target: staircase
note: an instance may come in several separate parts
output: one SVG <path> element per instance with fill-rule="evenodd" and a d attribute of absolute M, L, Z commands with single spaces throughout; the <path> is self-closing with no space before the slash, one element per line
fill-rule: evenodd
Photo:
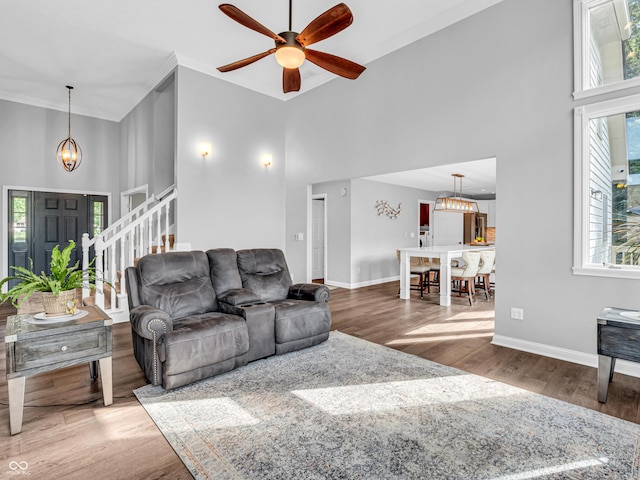
<path fill-rule="evenodd" d="M 93 238 L 89 238 L 89 233 L 84 233 L 82 237 L 82 267 L 86 279 L 89 266 L 96 267 L 96 291 L 92 293 L 86 281 L 81 294 L 84 300 L 95 294 L 94 300 L 88 300 L 103 309 L 116 323 L 128 320 L 128 307 L 124 271 L 128 267 L 134 265 L 137 259 L 147 254 L 174 249 L 173 237 L 170 233 L 175 223 L 175 207 L 177 196 L 176 188 L 172 186 L 156 197 L 152 195 L 148 200 Z"/>

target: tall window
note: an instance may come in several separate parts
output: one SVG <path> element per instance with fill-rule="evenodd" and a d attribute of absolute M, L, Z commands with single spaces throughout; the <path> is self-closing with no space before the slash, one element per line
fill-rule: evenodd
<path fill-rule="evenodd" d="M 577 0 L 575 14 L 576 51 L 575 56 L 576 78 L 575 93 L 576 97 L 618 90 L 632 86 L 640 85 L 640 0 Z"/>
<path fill-rule="evenodd" d="M 11 196 L 11 228 L 12 242 L 16 243 L 19 242 L 26 242 L 27 240 L 28 200 L 26 196 Z"/>
<path fill-rule="evenodd" d="M 576 150 L 576 237 L 582 240 L 576 250 L 575 269 L 602 269 L 635 272 L 640 276 L 640 146 L 640 96 L 636 95 L 580 107 L 575 110 Z"/>
<path fill-rule="evenodd" d="M 106 223 L 106 216 L 105 201 L 101 200 L 92 200 L 91 204 L 92 212 L 92 238 L 99 234 L 104 230 Z"/>
<path fill-rule="evenodd" d="M 575 98 L 595 99 L 595 95 L 606 93 L 613 99 L 605 102 L 592 102 L 575 109 L 575 157 L 574 272 L 580 274 L 640 278 L 640 95 L 628 95 L 628 88 L 640 86 L 640 0 L 574 0 L 575 61 Z"/>

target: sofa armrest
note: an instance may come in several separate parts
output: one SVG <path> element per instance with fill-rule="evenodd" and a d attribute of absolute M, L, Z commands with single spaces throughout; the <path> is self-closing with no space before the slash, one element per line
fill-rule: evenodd
<path fill-rule="evenodd" d="M 296 284 L 291 286 L 289 290 L 288 298 L 292 299 L 313 301 L 320 302 L 328 302 L 330 295 L 330 290 L 326 285 L 309 283 L 304 283 L 302 284 Z"/>
<path fill-rule="evenodd" d="M 253 291 L 249 289 L 239 288 L 241 289 L 233 289 L 228 291 L 224 294 L 222 296 L 218 297 L 218 301 L 233 306 L 239 306 L 246 305 L 262 301 L 259 295 Z"/>
<path fill-rule="evenodd" d="M 163 335 L 168 332 L 173 330 L 173 322 L 170 316 L 165 312 L 148 305 L 140 305 L 130 310 L 129 316 L 132 327 L 139 336 L 156 341 Z"/>

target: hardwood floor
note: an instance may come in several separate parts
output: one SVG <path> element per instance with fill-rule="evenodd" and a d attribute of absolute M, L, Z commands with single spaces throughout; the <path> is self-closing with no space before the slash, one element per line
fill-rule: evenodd
<path fill-rule="evenodd" d="M 130 326 L 126 324 L 115 324 L 113 345 L 114 403 L 108 407 L 103 407 L 99 382 L 90 382 L 86 364 L 27 378 L 22 434 L 10 436 L 4 358 L 0 359 L 0 470 L 0 479 L 15 474 L 10 468 L 11 462 L 23 462 L 32 478 L 99 479 L 187 479 L 192 477 L 133 395 L 132 390 L 146 383 L 132 353 Z M 421 301 L 413 291 L 411 301 L 402 301 L 397 298 L 398 282 L 353 290 L 339 289 L 332 291 L 331 306 L 334 329 L 434 361 L 635 422 L 640 423 L 640 379 L 616 374 L 606 404 L 597 403 L 596 369 L 492 345 L 493 321 L 493 300 L 485 301 L 482 295 L 472 308 L 464 298 L 454 298 L 452 307 L 439 307 L 437 294 L 427 295 Z M 13 314 L 13 309 L 0 305 L 0 331 L 3 340 L 7 315 Z M 4 357 L 3 346 L 0 355 Z"/>

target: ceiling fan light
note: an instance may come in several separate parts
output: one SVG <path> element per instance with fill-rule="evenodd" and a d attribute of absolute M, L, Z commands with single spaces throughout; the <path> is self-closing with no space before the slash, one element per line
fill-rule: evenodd
<path fill-rule="evenodd" d="M 284 68 L 292 69 L 297 68 L 301 66 L 305 59 L 304 51 L 300 48 L 295 46 L 283 45 L 276 50 L 275 55 L 277 63 Z"/>

